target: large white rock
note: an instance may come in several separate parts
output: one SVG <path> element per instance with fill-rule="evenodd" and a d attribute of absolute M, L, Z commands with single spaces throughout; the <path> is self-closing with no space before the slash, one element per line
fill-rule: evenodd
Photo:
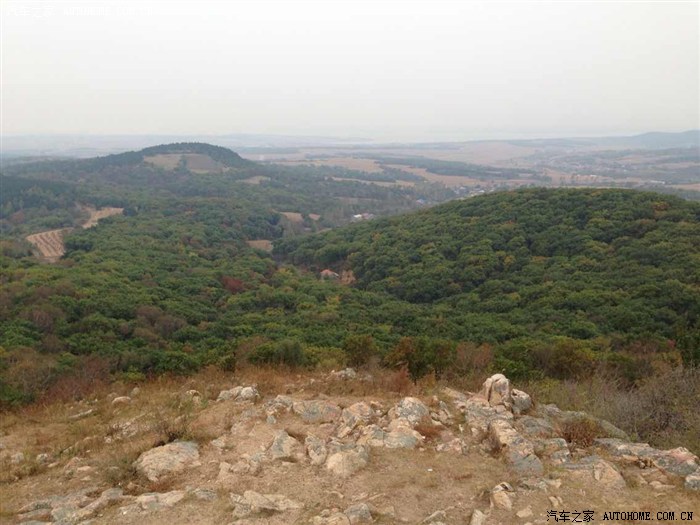
<path fill-rule="evenodd" d="M 184 442 L 175 442 L 154 448 L 141 454 L 134 464 L 135 468 L 148 479 L 151 481 L 158 481 L 158 479 L 169 474 L 182 472 L 189 467 L 200 466 L 198 445 L 193 442 L 182 441 Z"/>
<path fill-rule="evenodd" d="M 481 395 L 486 398 L 490 406 L 503 405 L 507 407 L 511 407 L 511 398 L 510 381 L 502 374 L 495 374 L 487 379 L 484 383 L 481 391 Z"/>

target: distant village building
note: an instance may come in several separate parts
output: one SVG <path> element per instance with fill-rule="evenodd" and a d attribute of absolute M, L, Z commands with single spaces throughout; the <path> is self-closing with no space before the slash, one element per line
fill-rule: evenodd
<path fill-rule="evenodd" d="M 325 269 L 320 272 L 320 278 L 324 280 L 328 279 L 329 280 L 335 280 L 340 278 L 339 274 L 329 269 Z"/>
<path fill-rule="evenodd" d="M 356 214 L 352 216 L 351 222 L 356 222 L 373 219 L 375 215 L 371 213 L 364 213 L 360 214 Z"/>

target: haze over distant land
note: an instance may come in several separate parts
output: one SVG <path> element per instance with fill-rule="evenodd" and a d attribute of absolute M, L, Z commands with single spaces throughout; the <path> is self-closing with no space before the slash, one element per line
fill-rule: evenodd
<path fill-rule="evenodd" d="M 140 149 L 157 144 L 181 142 L 204 142 L 233 149 L 251 156 L 256 160 L 264 160 L 266 154 L 295 154 L 304 151 L 307 157 L 314 154 L 326 155 L 335 152 L 345 152 L 350 155 L 364 151 L 383 149 L 403 151 L 407 148 L 422 156 L 433 156 L 442 149 L 463 150 L 503 148 L 510 149 L 514 146 L 525 148 L 588 149 L 639 149 L 692 148 L 695 158 L 700 157 L 700 130 L 695 129 L 677 133 L 651 132 L 629 136 L 595 137 L 571 137 L 553 138 L 543 137 L 527 139 L 481 140 L 459 142 L 387 143 L 360 137 L 328 137 L 297 135 L 238 134 L 216 135 L 11 135 L 3 137 L 1 155 L 7 158 L 25 156 L 47 156 L 90 157 Z"/>
<path fill-rule="evenodd" d="M 209 2 L 54 2 L 5 0 L 0 4 L 2 29 L 2 135 L 147 135 L 174 136 L 252 134 L 370 138 L 379 141 L 450 141 L 552 137 L 630 135 L 653 130 L 675 132 L 700 128 L 698 95 L 700 72 L 699 2 L 507 2 L 391 1 Z"/>

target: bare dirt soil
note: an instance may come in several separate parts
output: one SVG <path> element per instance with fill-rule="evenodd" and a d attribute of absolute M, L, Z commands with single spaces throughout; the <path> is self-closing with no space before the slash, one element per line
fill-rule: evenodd
<path fill-rule="evenodd" d="M 66 229 L 61 229 L 46 231 L 30 235 L 26 237 L 27 241 L 36 247 L 42 258 L 49 262 L 55 262 L 65 254 L 65 249 L 63 239 L 64 233 L 71 231 L 71 227 Z"/>

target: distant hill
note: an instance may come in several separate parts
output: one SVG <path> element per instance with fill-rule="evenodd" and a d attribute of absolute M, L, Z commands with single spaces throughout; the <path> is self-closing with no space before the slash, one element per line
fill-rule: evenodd
<path fill-rule="evenodd" d="M 138 151 L 121 153 L 93 159 L 87 159 L 83 162 L 89 163 L 95 166 L 116 166 L 133 165 L 146 162 L 170 171 L 177 168 L 190 170 L 209 171 L 220 171 L 227 168 L 236 168 L 252 166 L 252 162 L 244 160 L 236 153 L 226 148 L 203 143 L 187 143 L 183 142 L 149 147 Z"/>
<path fill-rule="evenodd" d="M 102 177 L 108 179 L 125 179 L 161 172 L 188 174 L 223 173 L 256 167 L 253 162 L 243 159 L 236 153 L 226 148 L 203 143 L 187 143 L 183 142 L 153 146 L 137 151 L 131 151 L 94 158 L 58 160 L 54 159 L 6 165 L 3 171 L 8 175 L 70 180 L 88 175 L 95 179 Z"/>

